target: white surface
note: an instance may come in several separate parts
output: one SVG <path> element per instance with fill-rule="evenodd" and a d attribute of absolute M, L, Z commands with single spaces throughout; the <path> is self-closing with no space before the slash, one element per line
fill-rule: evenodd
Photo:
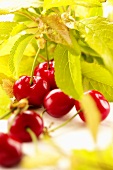
<path fill-rule="evenodd" d="M 92 137 L 88 129 L 84 123 L 80 120 L 79 116 L 76 116 L 73 120 L 64 127 L 50 134 L 58 146 L 61 147 L 64 152 L 69 153 L 71 149 L 93 149 L 95 145 L 94 145 Z M 100 149 L 103 149 L 109 145 L 113 140 L 113 103 L 110 103 L 111 110 L 109 115 L 104 121 L 100 123 L 98 135 L 98 140 L 97 144 Z M 53 127 L 55 127 L 62 123 L 66 120 L 77 111 L 75 109 L 74 107 L 69 114 L 65 116 L 61 119 L 54 118 L 50 117 L 47 113 L 45 113 L 44 118 L 45 126 L 49 126 L 51 122 L 55 122 L 54 123 Z M 34 149 L 32 143 L 24 143 L 23 146 L 23 152 L 27 154 L 32 154 L 34 153 Z M 1 120 L 0 123 L 0 131 L 3 132 L 7 132 L 7 121 L 5 120 Z M 41 109 L 38 111 L 41 112 Z M 1 169 L 3 169 L 2 167 Z M 39 145 L 39 142 L 38 143 Z M 40 143 L 41 145 L 41 142 Z"/>
<path fill-rule="evenodd" d="M 76 116 L 71 122 L 64 127 L 60 129 L 55 132 L 52 133 L 52 135 L 55 141 L 60 147 L 64 149 L 64 151 L 68 152 L 72 149 L 74 148 L 79 149 L 85 148 L 86 149 L 93 149 L 95 145 L 94 146 L 93 140 L 88 128 L 87 128 L 85 124 L 79 117 L 80 116 Z M 102 122 L 100 123 L 98 135 L 98 139 L 97 143 L 98 147 L 102 149 L 106 147 L 112 142 L 113 136 L 113 103 L 110 103 L 110 113 L 108 117 Z M 76 113 L 76 110 L 74 109 L 72 109 L 71 114 L 70 112 L 67 116 L 63 117 L 63 120 L 55 119 L 51 119 L 51 117 L 47 115 L 46 116 L 46 120 L 47 122 L 51 122 L 51 121 L 55 122 L 55 125 L 53 126 L 58 126 L 56 125 L 60 124 L 67 119 L 72 115 Z"/>

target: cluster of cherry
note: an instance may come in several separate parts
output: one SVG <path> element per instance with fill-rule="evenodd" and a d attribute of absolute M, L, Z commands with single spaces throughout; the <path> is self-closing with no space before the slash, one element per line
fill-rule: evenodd
<path fill-rule="evenodd" d="M 82 120 L 85 121 L 85 117 L 83 112 L 79 110 L 81 110 L 80 106 L 80 102 L 67 95 L 60 90 L 57 86 L 55 82 L 54 73 L 54 61 L 50 61 L 49 64 L 47 62 L 41 63 L 35 68 L 33 77 L 27 76 L 22 76 L 14 83 L 13 90 L 14 95 L 17 101 L 21 101 L 21 100 L 26 98 L 29 104 L 29 108 L 31 106 L 39 107 L 43 105 L 43 106 L 48 114 L 52 116 L 52 117 L 59 118 L 67 114 L 74 106 L 78 112 L 79 111 L 80 111 L 78 115 L 79 115 Z M 27 142 L 32 141 L 31 135 L 28 131 L 30 128 L 38 138 L 44 131 L 44 122 L 42 117 L 36 112 L 32 109 L 27 108 L 26 110 L 24 106 L 20 107 L 13 107 L 12 112 L 15 114 L 11 114 L 11 115 L 8 120 L 8 134 L 0 133 L 0 165 L 7 167 L 10 167 L 15 165 L 21 161 L 23 153 L 22 155 L 21 143 L 23 142 Z M 101 114 L 101 120 L 104 120 L 108 115 L 110 111 L 110 107 L 109 103 L 104 97 L 101 93 L 95 90 L 90 90 L 90 91 L 83 93 L 86 94 L 90 94 L 93 98 L 96 103 L 99 110 Z"/>

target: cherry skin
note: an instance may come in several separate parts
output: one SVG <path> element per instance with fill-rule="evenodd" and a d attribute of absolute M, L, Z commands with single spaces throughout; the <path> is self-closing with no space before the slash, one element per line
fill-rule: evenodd
<path fill-rule="evenodd" d="M 89 94 L 94 100 L 97 106 L 97 107 L 99 110 L 101 114 L 101 121 L 103 121 L 108 115 L 110 111 L 110 104 L 109 103 L 101 93 L 95 90 L 90 90 L 84 93 L 85 95 Z M 76 100 L 75 103 L 75 107 L 78 112 L 81 108 L 80 105 L 80 102 Z M 79 114 L 80 117 L 85 123 L 86 119 L 85 121 L 85 116 L 83 112 L 81 111 Z"/>
<path fill-rule="evenodd" d="M 58 88 L 57 87 L 55 80 L 54 71 L 54 61 L 49 61 L 49 65 L 48 67 L 48 62 L 45 62 L 41 63 L 37 66 L 36 67 L 34 71 L 34 75 L 37 76 L 43 77 L 43 78 L 49 82 L 51 90 L 54 89 Z"/>
<path fill-rule="evenodd" d="M 34 76 L 33 78 L 33 82 L 31 86 L 30 83 L 30 78 L 32 77 L 28 76 L 23 76 L 21 77 L 14 83 L 13 88 L 13 93 L 15 97 L 18 101 L 24 98 L 27 98 L 29 102 L 30 105 L 38 106 L 42 105 L 43 101 L 44 98 L 47 93 L 49 92 L 50 88 L 49 83 L 45 80 L 42 78 L 38 76 Z"/>
<path fill-rule="evenodd" d="M 28 142 L 32 141 L 32 139 L 30 135 L 27 131 L 26 129 L 29 128 L 35 133 L 36 137 L 39 137 L 40 134 L 44 132 L 43 131 L 44 125 L 43 120 L 40 116 L 39 114 L 32 110 L 28 110 L 24 111 L 18 114 L 14 120 L 14 114 L 12 114 L 8 121 L 8 123 L 9 127 L 11 123 L 11 126 L 9 130 L 9 134 L 12 136 L 16 137 L 18 139 L 22 142 Z"/>
<path fill-rule="evenodd" d="M 12 138 L 9 134 L 1 133 L 0 134 L 0 165 L 5 167 L 9 167 L 16 166 L 19 162 L 20 164 L 20 162 L 22 158 L 22 149 L 21 144 L 18 140 L 13 137 Z"/>
<path fill-rule="evenodd" d="M 51 90 L 45 97 L 44 100 L 43 105 L 49 115 L 53 116 L 51 117 L 59 118 L 65 115 L 73 108 L 75 102 L 76 101 L 64 93 L 59 89 L 53 89 L 55 90 Z"/>

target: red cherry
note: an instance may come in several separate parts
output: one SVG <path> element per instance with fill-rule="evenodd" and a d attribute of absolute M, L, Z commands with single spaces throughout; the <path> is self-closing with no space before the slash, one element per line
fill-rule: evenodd
<path fill-rule="evenodd" d="M 14 120 L 14 116 L 16 115 L 12 114 L 8 121 L 9 127 L 11 123 L 11 126 L 9 132 L 10 135 L 15 137 L 21 141 L 22 142 L 27 142 L 32 141 L 30 134 L 27 132 L 26 128 L 30 128 L 35 134 L 38 137 L 43 131 L 44 124 L 43 123 L 43 119 L 40 117 L 41 116 L 34 111 L 30 110 L 25 110 L 27 111 L 24 111 L 18 114 Z"/>
<path fill-rule="evenodd" d="M 56 81 L 55 83 L 54 69 L 54 61 L 49 61 L 49 65 L 48 67 L 48 62 L 45 62 L 41 63 L 35 68 L 34 73 L 35 76 L 38 76 L 42 77 L 49 82 L 51 90 L 52 89 L 53 89 L 57 88 Z"/>
<path fill-rule="evenodd" d="M 21 161 L 22 155 L 22 150 L 21 143 L 13 137 L 9 136 L 9 135 L 4 133 L 0 133 L 0 165 L 6 167 L 11 167 L 16 165 Z"/>
<path fill-rule="evenodd" d="M 101 93 L 95 90 L 91 90 L 89 91 L 88 91 L 84 93 L 85 95 L 90 94 L 91 96 L 94 100 L 97 106 L 97 107 L 99 110 L 101 114 L 101 121 L 103 121 L 108 115 L 110 111 L 110 104 L 109 103 Z M 80 105 L 80 102 L 79 101 L 75 101 L 75 107 L 78 112 L 81 108 Z M 86 121 L 85 118 L 85 116 L 83 112 L 81 111 L 79 114 L 80 118 L 84 121 Z"/>
<path fill-rule="evenodd" d="M 55 89 L 51 91 L 45 96 L 43 104 L 45 109 L 46 109 L 47 113 L 53 117 L 54 117 L 58 118 L 63 116 L 67 114 L 72 108 L 74 106 L 75 100 L 70 97 L 62 92 L 60 89 Z"/>
<path fill-rule="evenodd" d="M 42 105 L 44 97 L 49 91 L 50 89 L 48 82 L 42 78 L 38 76 L 34 76 L 33 78 L 33 82 L 31 86 L 30 83 L 30 78 L 32 77 L 28 76 L 21 76 L 23 77 L 19 77 L 21 78 L 15 82 L 13 87 L 13 91 L 15 98 L 19 101 L 20 99 L 27 98 L 29 102 L 30 106 L 31 105 L 39 106 Z"/>

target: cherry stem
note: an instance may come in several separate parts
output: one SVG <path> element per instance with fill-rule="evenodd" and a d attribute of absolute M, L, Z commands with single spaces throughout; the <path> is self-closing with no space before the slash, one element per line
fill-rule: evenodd
<path fill-rule="evenodd" d="M 36 154 L 38 150 L 37 143 L 37 138 L 35 134 L 31 129 L 32 128 L 27 127 L 29 128 L 26 128 L 26 130 L 29 134 L 30 135 L 32 140 L 34 144 L 34 148 Z"/>
<path fill-rule="evenodd" d="M 31 72 L 31 73 L 30 86 L 32 84 L 33 80 L 34 69 L 36 64 L 37 58 L 39 54 L 40 50 L 40 48 L 39 48 L 35 56 L 32 67 Z"/>
<path fill-rule="evenodd" d="M 48 71 L 50 68 L 49 59 L 47 47 L 47 40 L 45 44 L 46 55 L 48 67 Z"/>
<path fill-rule="evenodd" d="M 8 128 L 8 132 L 9 132 L 12 125 L 16 117 L 21 111 L 21 109 L 20 108 L 16 109 L 14 113 L 13 112 L 14 116 L 12 120 L 9 124 Z"/>
<path fill-rule="evenodd" d="M 70 118 L 60 125 L 54 128 L 49 130 L 48 132 L 53 132 L 65 126 L 70 122 L 71 122 L 71 120 L 75 118 L 81 111 L 81 108 L 79 111 L 78 110 L 76 114 L 75 114 Z"/>
<path fill-rule="evenodd" d="M 46 143 L 50 145 L 59 153 L 63 156 L 65 157 L 69 157 L 69 155 L 60 148 L 54 141 L 50 136 L 46 135 L 45 134 L 45 138 L 44 138 Z"/>
<path fill-rule="evenodd" d="M 15 109 L 10 110 L 8 113 L 7 113 L 1 116 L 0 119 L 0 120 L 3 119 L 12 113 Z"/>
<path fill-rule="evenodd" d="M 46 109 L 44 109 L 40 115 L 42 118 L 43 116 L 46 111 Z"/>

